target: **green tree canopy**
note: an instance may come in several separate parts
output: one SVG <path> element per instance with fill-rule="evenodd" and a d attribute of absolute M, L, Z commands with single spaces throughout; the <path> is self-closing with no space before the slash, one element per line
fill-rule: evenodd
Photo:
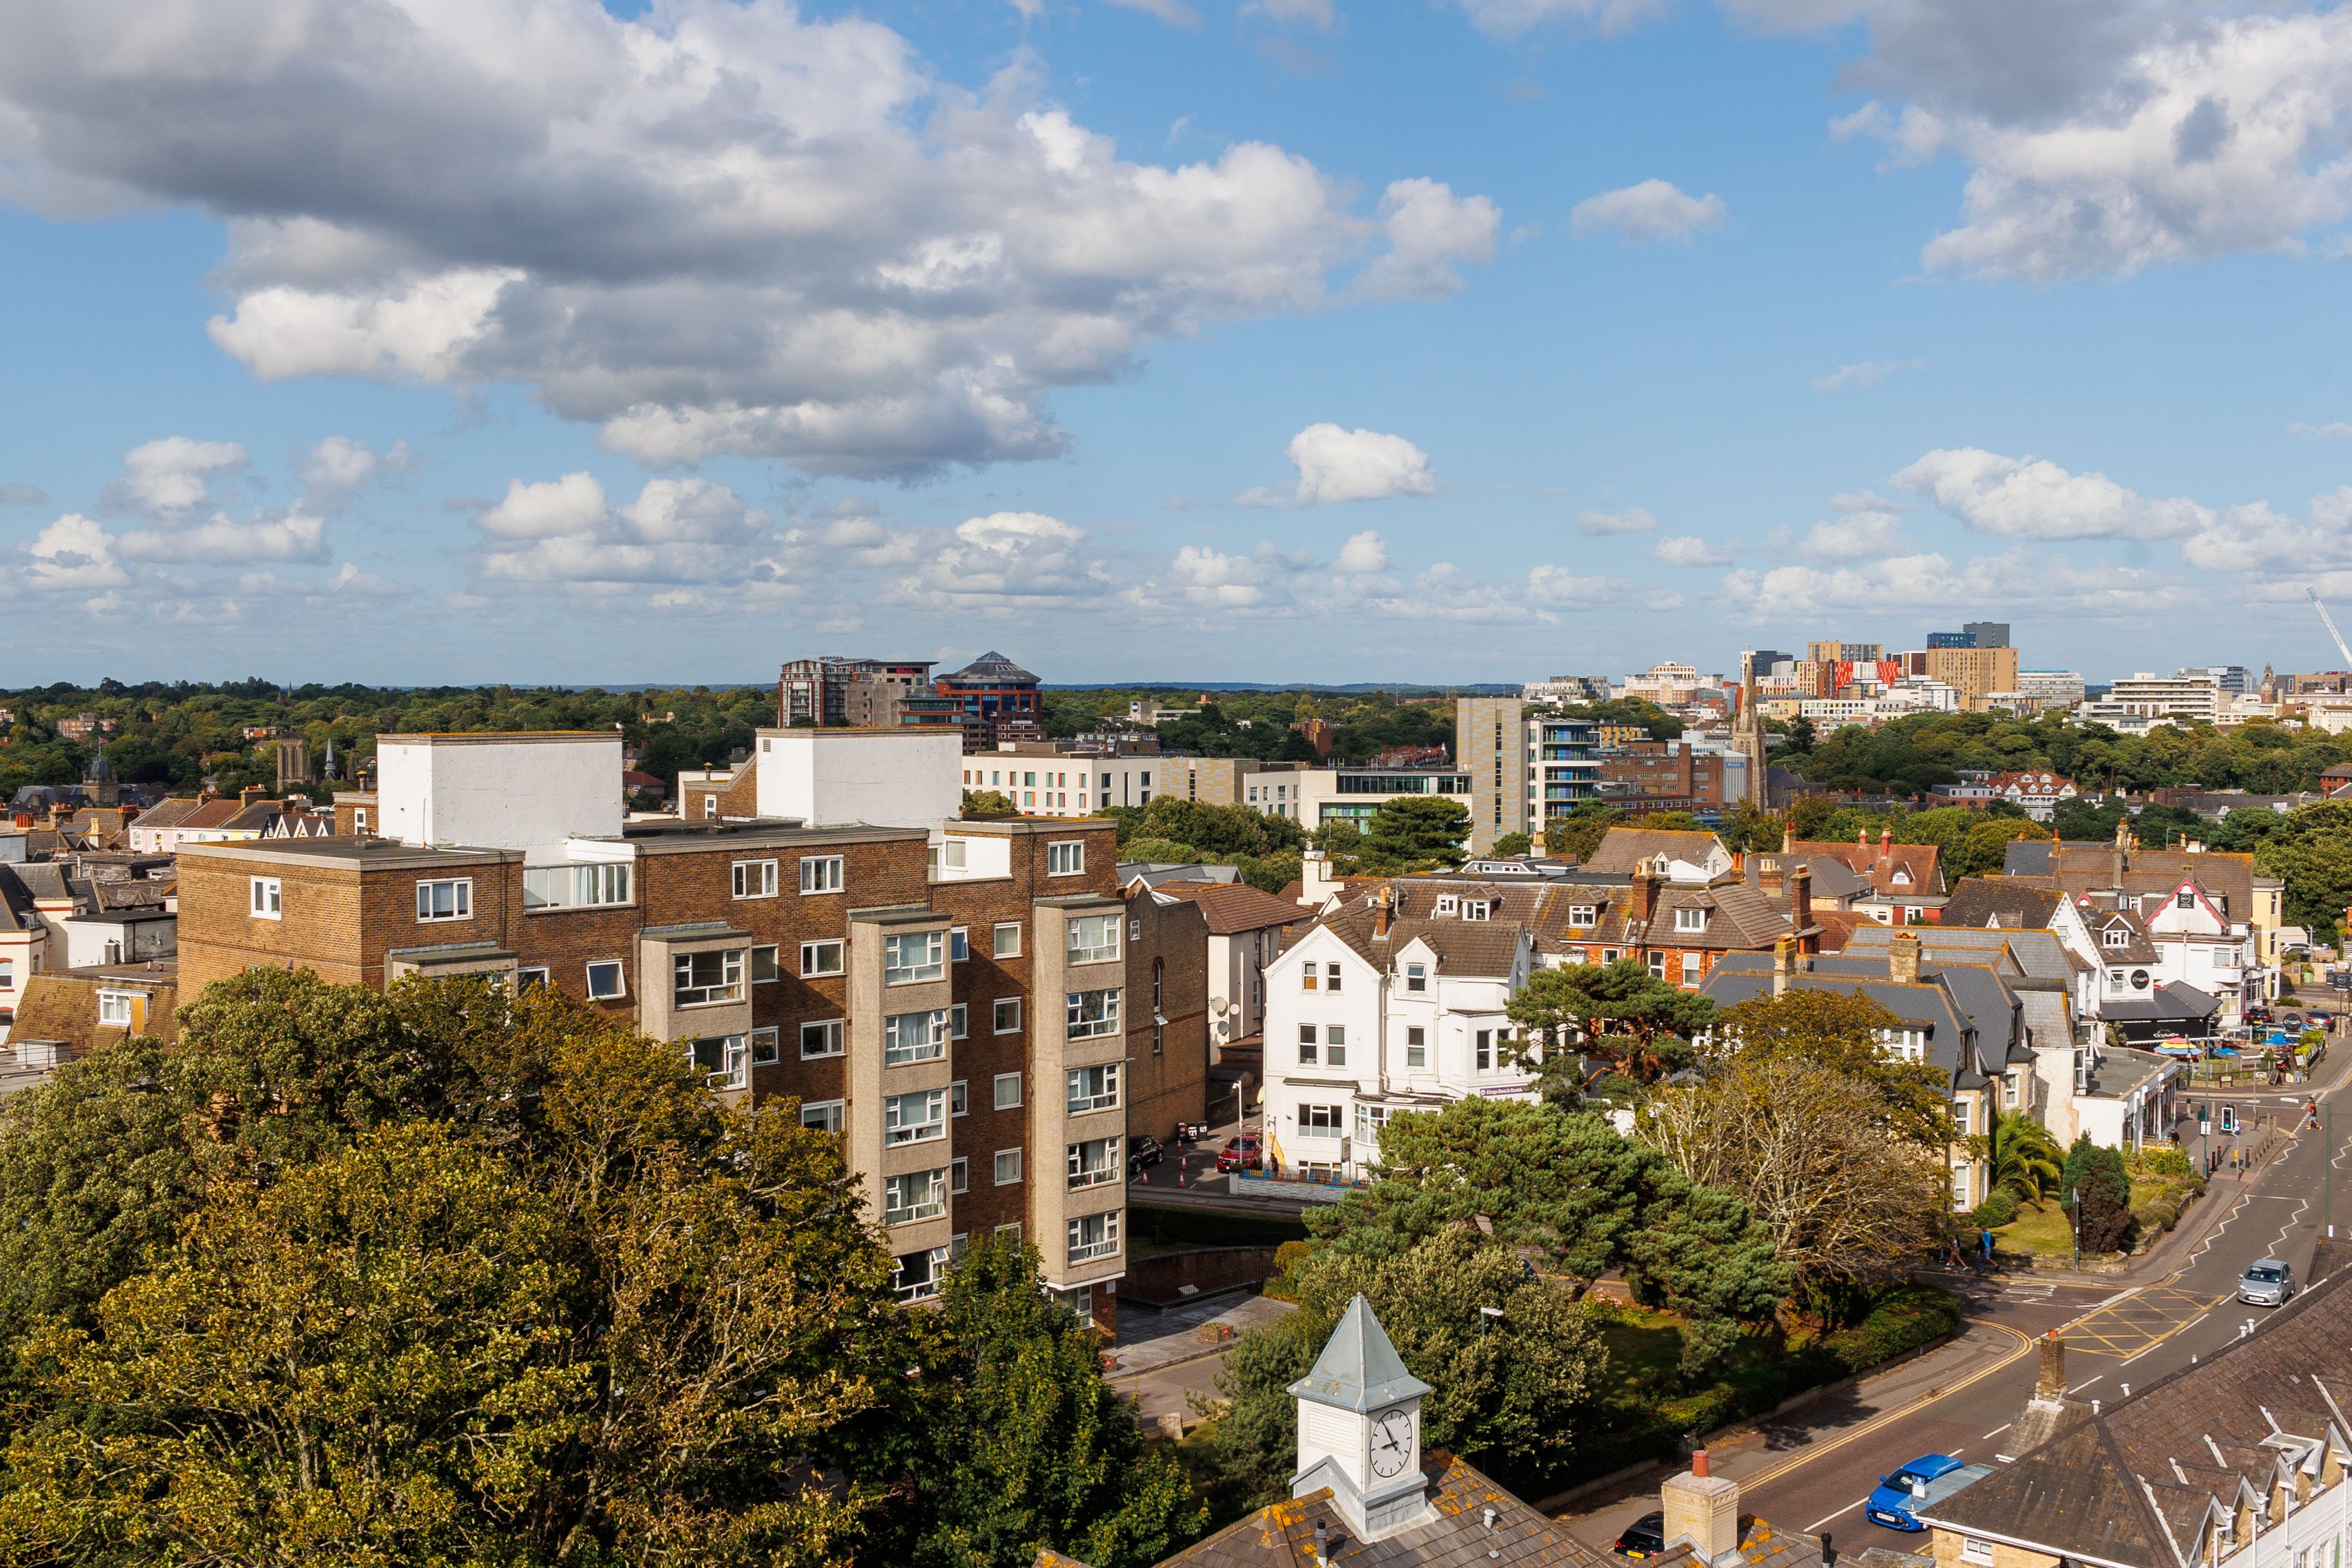
<path fill-rule="evenodd" d="M 1931 1063 L 1906 1061 L 1887 1052 L 1883 1042 L 1902 1022 L 1876 1001 L 1856 993 L 1794 988 L 1780 995 L 1760 995 L 1722 1011 L 1710 1053 L 1718 1059 L 1810 1059 L 1868 1087 L 1883 1104 L 1889 1129 L 1899 1138 L 1920 1146 L 1940 1150 L 1958 1134 L 1949 1113 L 1950 1086 L 1944 1072 Z"/>
<path fill-rule="evenodd" d="M 1713 1025 L 1717 1010 L 1713 1001 L 1662 981 L 1638 961 L 1623 959 L 1607 965 L 1575 964 L 1538 969 L 1507 1007 L 1507 1016 L 1528 1030 L 1531 1038 L 1556 1042 L 1543 1052 L 1539 1071 L 1552 1093 L 1567 1090 L 1576 1058 L 1575 1037 L 1581 1037 L 1583 1054 L 1604 1056 L 1622 1064 L 1625 1071 L 1644 1079 L 1654 1079 L 1664 1068 L 1687 1058 L 1684 1044 Z"/>
<path fill-rule="evenodd" d="M 1545 826 L 1546 853 L 1581 863 L 1591 858 L 1610 828 L 1628 820 L 1624 811 L 1596 800 L 1579 801 L 1567 815 L 1549 818 Z"/>
<path fill-rule="evenodd" d="M 1459 801 L 1434 795 L 1402 795 L 1384 801 L 1373 816 L 1358 854 L 1358 868 L 1370 875 L 1391 875 L 1434 868 L 1449 868 L 1460 864 L 1470 826 L 1470 811 Z"/>

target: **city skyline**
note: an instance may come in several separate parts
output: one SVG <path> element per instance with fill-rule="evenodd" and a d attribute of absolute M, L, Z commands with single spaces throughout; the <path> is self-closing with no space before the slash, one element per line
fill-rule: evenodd
<path fill-rule="evenodd" d="M 1679 660 L 1732 672 L 1740 648 L 1846 635 L 1906 647 L 1968 619 L 2008 620 L 2027 664 L 2108 679 L 2189 662 L 2331 668 L 2336 652 L 2302 595 L 2352 598 L 2352 393 L 2305 343 L 2342 319 L 2340 116 L 2352 16 L 2199 5 L 1986 6 L 1950 0 L 1725 0 L 1721 5 L 1481 0 L 1383 14 L 1326 0 L 784 9 L 777 5 L 237 7 L 196 16 L 123 0 L 26 17 L 0 79 L 0 261 L 14 376 L 0 426 L 0 614 L 43 635 L 16 648 L 16 681 L 284 676 L 403 682 L 755 680 L 782 656 L 850 647 L 958 662 L 998 646 L 1053 681 L 1503 682 Z"/>

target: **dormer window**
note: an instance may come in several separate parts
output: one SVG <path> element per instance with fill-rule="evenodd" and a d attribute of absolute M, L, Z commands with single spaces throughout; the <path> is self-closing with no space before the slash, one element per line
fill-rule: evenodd
<path fill-rule="evenodd" d="M 2129 931 L 2124 927 L 2112 928 L 2105 932 L 2104 937 L 2105 946 L 2113 949 L 2122 949 L 2129 947 L 2131 939 Z"/>
<path fill-rule="evenodd" d="M 1897 867 L 1894 871 L 1890 879 L 1892 884 L 1899 887 L 1909 886 L 1913 879 L 1906 868 Z"/>
<path fill-rule="evenodd" d="M 1704 932 L 1706 923 L 1706 910 L 1697 908 L 1685 907 L 1675 910 L 1675 930 L 1679 932 Z"/>
<path fill-rule="evenodd" d="M 1435 899 L 1433 912 L 1437 915 L 1452 915 L 1459 912 L 1460 901 L 1455 895 L 1441 895 Z"/>
<path fill-rule="evenodd" d="M 1427 970 L 1425 964 L 1414 963 L 1404 965 L 1405 987 L 1408 993 L 1425 993 L 1427 989 Z"/>
<path fill-rule="evenodd" d="M 1591 905 L 1576 905 L 1569 907 L 1568 922 L 1570 926 L 1589 928 L 1597 924 L 1598 907 Z"/>
<path fill-rule="evenodd" d="M 2195 894 L 2191 890 L 2183 889 L 2176 894 L 2176 908 L 2182 910 L 2194 910 L 2196 903 Z"/>
<path fill-rule="evenodd" d="M 1461 918 L 1465 921 L 1484 921 L 1489 919 L 1490 903 L 1486 900 L 1465 900 L 1461 905 Z"/>

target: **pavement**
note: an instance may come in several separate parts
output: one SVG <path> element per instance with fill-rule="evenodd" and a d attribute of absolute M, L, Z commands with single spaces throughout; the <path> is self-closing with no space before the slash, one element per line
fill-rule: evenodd
<path fill-rule="evenodd" d="M 2000 1463 L 2000 1441 L 2030 1396 L 2037 1372 L 2032 1340 L 2053 1328 L 2066 1339 L 2070 1390 L 2082 1399 L 2116 1402 L 2259 1328 L 2267 1310 L 2236 1304 L 2235 1281 L 2255 1259 L 2283 1258 L 2305 1279 L 2314 1247 L 2336 1216 L 2352 1220 L 2352 1099 L 2342 1119 L 2326 1114 L 2343 1090 L 2352 1051 L 2336 1051 L 2313 1083 L 2268 1091 L 2291 1131 L 2296 1119 L 2287 1110 L 2315 1094 L 2324 1110 L 2321 1129 L 2293 1131 L 2290 1142 L 2251 1173 L 2218 1174 L 2176 1231 L 2116 1274 L 2022 1268 L 1985 1277 L 1922 1275 L 1963 1294 L 1969 1328 L 1958 1340 L 1780 1417 L 1755 1424 L 1710 1445 L 1711 1471 L 1741 1483 L 1741 1509 L 1784 1529 L 1832 1535 L 1842 1557 L 1877 1546 L 1901 1552 L 1923 1551 L 1926 1536 L 1891 1531 L 1864 1521 L 1860 1508 L 1879 1478 L 1910 1458 L 1941 1452 L 1971 1462 Z M 1631 1520 L 1655 1508 L 1663 1468 L 1575 1501 L 1561 1518 L 1577 1537 L 1604 1549 Z"/>
<path fill-rule="evenodd" d="M 1195 1302 L 1162 1312 L 1119 1302 L 1117 1343 L 1110 1349 L 1112 1387 L 1137 1401 L 1139 1420 L 1152 1428 L 1163 1415 L 1181 1415 L 1188 1426 L 1197 1418 L 1190 1405 L 1192 1396 L 1213 1397 L 1215 1378 L 1222 1370 L 1232 1338 L 1244 1329 L 1278 1320 L 1297 1309 L 1290 1303 L 1254 1294 Z M 1202 1331 L 1229 1330 L 1226 1336 L 1212 1339 Z"/>

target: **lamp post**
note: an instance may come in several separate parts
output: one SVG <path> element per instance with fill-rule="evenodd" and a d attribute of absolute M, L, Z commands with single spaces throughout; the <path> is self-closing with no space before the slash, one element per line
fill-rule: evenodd
<path fill-rule="evenodd" d="M 2078 1269 L 2080 1261 L 2079 1209 L 2079 1186 L 2070 1189 L 2065 1202 L 2070 1214 L 2074 1243 L 2074 1266 Z"/>

